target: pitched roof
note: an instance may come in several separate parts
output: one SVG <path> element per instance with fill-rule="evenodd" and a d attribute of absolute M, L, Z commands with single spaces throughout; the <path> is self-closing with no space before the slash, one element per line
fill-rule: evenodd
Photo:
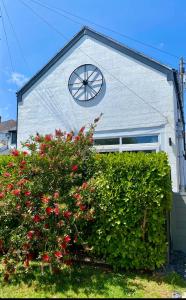
<path fill-rule="evenodd" d="M 12 120 L 8 120 L 0 123 L 0 132 L 7 132 L 11 130 L 16 127 L 16 121 L 11 119 Z"/>
<path fill-rule="evenodd" d="M 147 65 L 167 75 L 167 80 L 171 80 L 175 81 L 175 78 L 174 73 L 178 73 L 173 69 L 172 68 L 160 63 L 149 57 L 148 57 L 141 53 L 122 44 L 110 38 L 91 29 L 86 26 L 84 26 L 56 55 L 41 69 L 17 92 L 17 98 L 18 102 L 22 101 L 22 95 L 34 85 L 54 64 L 62 57 L 85 35 L 87 35 L 119 51 L 120 52 L 125 54 L 141 62 L 142 63 Z"/>

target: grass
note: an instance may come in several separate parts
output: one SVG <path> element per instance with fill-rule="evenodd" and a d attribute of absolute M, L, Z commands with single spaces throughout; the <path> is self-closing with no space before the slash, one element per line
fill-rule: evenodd
<path fill-rule="evenodd" d="M 186 282 L 176 273 L 172 272 L 166 276 L 155 274 L 140 274 L 139 272 L 115 273 L 107 269 L 89 266 L 75 266 L 70 269 L 65 269 L 59 274 L 51 275 L 47 267 L 43 276 L 36 266 L 32 273 L 33 274 L 19 274 L 8 283 L 4 283 L 1 279 L 0 288 L 0 298 L 80 298 L 142 298 L 171 298 L 172 292 L 175 291 L 182 293 L 186 291 Z"/>

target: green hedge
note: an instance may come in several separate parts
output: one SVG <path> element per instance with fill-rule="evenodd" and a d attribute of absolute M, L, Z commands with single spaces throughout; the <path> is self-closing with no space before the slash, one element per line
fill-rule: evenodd
<path fill-rule="evenodd" d="M 96 188 L 96 201 L 97 205 L 96 210 L 96 221 L 93 226 L 93 230 L 89 239 L 91 246 L 93 244 L 94 254 L 104 257 L 106 261 L 116 267 L 121 267 L 133 269 L 153 269 L 162 265 L 166 262 L 167 247 L 166 213 L 171 207 L 171 194 L 170 167 L 169 167 L 166 154 L 162 152 L 158 153 L 121 153 L 101 155 L 97 155 L 97 176 L 95 180 Z"/>

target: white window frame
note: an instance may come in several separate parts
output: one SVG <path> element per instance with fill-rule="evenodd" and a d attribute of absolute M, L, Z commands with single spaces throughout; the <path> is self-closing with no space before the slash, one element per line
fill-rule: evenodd
<path fill-rule="evenodd" d="M 116 145 L 97 145 L 92 146 L 96 149 L 97 152 L 116 152 L 135 151 L 144 151 L 146 150 L 158 152 L 160 151 L 160 133 L 150 133 L 152 134 L 147 133 L 146 134 L 132 135 L 131 133 L 130 137 L 134 137 L 147 136 L 151 135 L 152 136 L 158 136 L 158 142 L 154 143 L 145 143 L 127 144 L 122 144 L 122 139 L 123 137 L 127 137 L 129 135 L 120 135 L 119 138 L 120 143 Z M 101 139 L 118 138 L 118 136 L 105 136 L 99 137 L 95 136 L 95 139 Z"/>

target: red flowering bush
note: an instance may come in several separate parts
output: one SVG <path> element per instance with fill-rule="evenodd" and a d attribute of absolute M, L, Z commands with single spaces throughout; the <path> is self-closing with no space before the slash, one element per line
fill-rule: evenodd
<path fill-rule="evenodd" d="M 97 120 L 92 124 L 88 132 L 84 132 L 85 127 L 82 127 L 76 136 L 73 132 L 67 133 L 57 129 L 54 135 L 39 135 L 33 136 L 23 144 L 27 151 L 12 150 L 14 160 L 10 162 L 5 166 L 1 177 L 0 188 L 0 253 L 4 268 L 4 278 L 6 279 L 19 268 L 23 270 L 28 269 L 32 260 L 36 260 L 42 264 L 49 264 L 54 268 L 58 267 L 64 264 L 70 265 L 72 256 L 74 255 L 74 249 L 78 249 L 76 245 L 83 245 L 84 242 L 81 229 L 86 223 L 94 219 L 94 210 L 92 204 L 93 193 L 93 188 L 90 181 L 92 175 L 89 167 L 92 163 L 94 159 L 94 152 L 91 150 L 93 133 Z"/>

